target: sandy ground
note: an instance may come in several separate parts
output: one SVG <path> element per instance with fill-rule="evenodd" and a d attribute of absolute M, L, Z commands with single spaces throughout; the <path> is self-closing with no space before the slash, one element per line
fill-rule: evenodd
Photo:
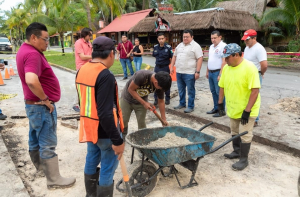
<path fill-rule="evenodd" d="M 157 186 L 154 189 L 148 196 L 159 197 L 172 197 L 203 196 L 208 197 L 220 196 L 224 197 L 239 196 L 247 196 L 251 197 L 260 196 L 275 196 L 297 197 L 297 181 L 300 168 L 300 158 L 294 157 L 284 152 L 278 151 L 276 149 L 253 143 L 251 147 L 249 165 L 244 171 L 238 172 L 232 170 L 231 167 L 234 161 L 223 158 L 223 154 L 231 151 L 231 145 L 226 146 L 213 154 L 205 156 L 200 162 L 197 170 L 196 179 L 199 185 L 188 189 L 180 189 L 175 178 L 169 178 L 162 177 L 159 173 Z M 35 169 L 29 158 L 27 141 L 28 129 L 28 120 L 25 119 L 16 121 L 16 126 L 3 132 L 3 137 L 13 159 L 16 165 L 21 162 L 25 165 L 17 169 L 31 196 L 36 197 L 44 196 L 51 197 L 65 196 L 72 197 L 81 197 L 85 196 L 84 179 L 83 172 L 85 162 L 86 150 L 86 145 L 78 143 L 78 131 L 67 128 L 60 125 L 60 121 L 58 121 L 58 144 L 57 151 L 60 161 L 60 168 L 62 176 L 71 176 L 76 177 L 76 184 L 71 188 L 60 190 L 48 190 L 46 186 L 46 179 L 43 177 L 35 177 Z M 198 129 L 203 125 L 174 116 L 169 115 L 171 125 L 180 125 Z M 230 137 L 231 135 L 215 129 L 207 128 L 202 132 L 215 136 L 217 139 L 214 146 L 218 145 Z M 183 184 L 188 183 L 191 172 L 177 165 L 175 166 L 179 171 L 179 176 Z M 160 122 L 156 119 L 154 115 L 149 113 L 147 117 L 147 124 L 148 128 L 160 126 Z M 131 147 L 127 144 L 125 154 L 125 159 L 128 166 L 130 161 Z M 135 131 L 137 127 L 134 113 L 130 122 L 130 132 Z M 120 166 L 116 171 L 114 179 L 116 183 L 122 176 Z M 126 196 L 120 193 L 115 189 L 114 196 L 117 197 Z M 136 153 L 135 160 L 139 159 Z"/>

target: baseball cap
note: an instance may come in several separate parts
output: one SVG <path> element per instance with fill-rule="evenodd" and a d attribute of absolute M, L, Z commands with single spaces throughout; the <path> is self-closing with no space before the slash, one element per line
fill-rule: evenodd
<path fill-rule="evenodd" d="M 114 41 L 111 39 L 105 36 L 100 36 L 96 38 L 93 42 L 93 50 L 96 51 L 112 50 L 115 49 L 115 41 Z"/>
<path fill-rule="evenodd" d="M 231 55 L 232 54 L 237 53 L 241 51 L 241 47 L 237 44 L 235 43 L 231 43 L 227 45 L 224 47 L 222 58 L 225 58 Z"/>
<path fill-rule="evenodd" d="M 257 33 L 254 29 L 250 29 L 246 31 L 245 30 L 244 35 L 241 40 L 246 40 L 250 39 L 251 36 L 256 36 L 257 34 Z"/>

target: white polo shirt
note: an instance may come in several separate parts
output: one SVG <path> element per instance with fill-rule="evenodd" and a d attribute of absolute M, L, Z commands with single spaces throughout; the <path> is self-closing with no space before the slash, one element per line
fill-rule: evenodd
<path fill-rule="evenodd" d="M 175 57 L 176 55 L 176 63 L 175 61 L 176 71 L 177 73 L 186 74 L 195 74 L 197 64 L 197 60 L 204 55 L 201 48 L 199 44 L 193 40 L 188 44 L 186 46 L 183 42 L 178 45 L 175 50 L 174 55 Z"/>
<path fill-rule="evenodd" d="M 216 46 L 214 46 L 214 44 L 211 45 L 209 49 L 208 67 L 209 70 L 214 70 L 221 69 L 222 61 L 222 56 L 224 48 L 227 44 L 222 41 Z"/>
<path fill-rule="evenodd" d="M 265 49 L 261 44 L 257 42 L 257 43 L 250 48 L 247 46 L 244 51 L 244 58 L 250 61 L 255 64 L 255 65 L 259 71 L 261 71 L 261 67 L 260 62 L 267 60 L 267 53 Z"/>

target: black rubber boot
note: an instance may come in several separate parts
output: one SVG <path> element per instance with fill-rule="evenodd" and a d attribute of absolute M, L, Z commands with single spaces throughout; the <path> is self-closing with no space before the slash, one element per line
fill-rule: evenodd
<path fill-rule="evenodd" d="M 98 185 L 97 186 L 97 197 L 113 197 L 114 186 L 114 182 L 109 186 L 105 187 Z"/>
<path fill-rule="evenodd" d="M 233 159 L 241 157 L 240 156 L 240 148 L 241 138 L 239 137 L 237 138 L 232 141 L 233 151 L 232 153 L 228 154 L 224 154 L 225 157 L 229 159 Z M 232 135 L 233 138 L 236 135 Z"/>
<path fill-rule="evenodd" d="M 250 149 L 251 143 L 241 143 L 241 151 L 240 160 L 234 164 L 232 166 L 233 170 L 240 170 L 238 171 L 245 169 L 248 165 L 248 156 Z"/>
<path fill-rule="evenodd" d="M 85 187 L 86 191 L 86 197 L 97 197 L 97 188 L 99 177 L 100 169 L 101 168 L 97 167 L 96 173 L 92 175 L 90 175 L 84 174 Z"/>

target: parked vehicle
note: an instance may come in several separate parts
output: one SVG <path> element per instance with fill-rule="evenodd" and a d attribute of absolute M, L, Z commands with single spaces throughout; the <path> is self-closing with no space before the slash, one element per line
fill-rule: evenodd
<path fill-rule="evenodd" d="M 8 38 L 4 37 L 0 37 L 0 51 L 12 51 L 12 46 Z"/>

